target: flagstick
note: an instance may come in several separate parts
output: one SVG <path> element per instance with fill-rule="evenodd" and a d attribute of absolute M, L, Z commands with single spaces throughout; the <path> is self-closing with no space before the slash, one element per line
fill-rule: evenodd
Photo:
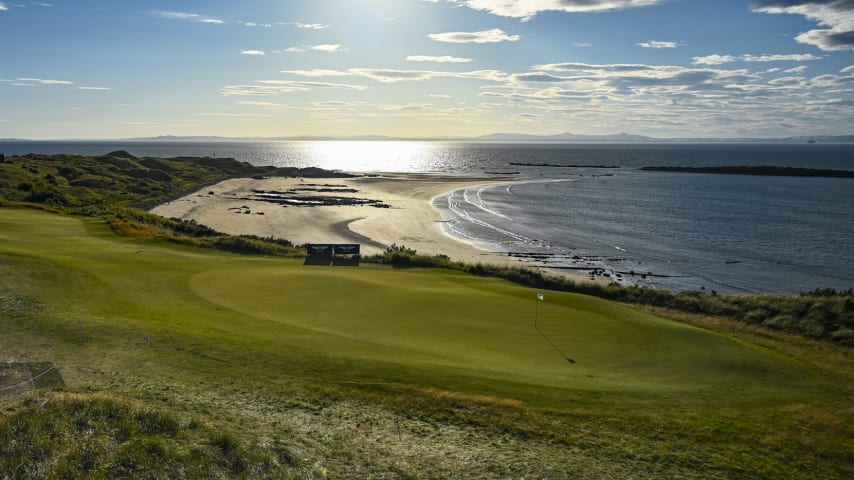
<path fill-rule="evenodd" d="M 534 327 L 541 336 L 550 344 L 552 348 L 566 360 L 571 364 L 576 364 L 575 360 L 571 358 L 566 355 L 539 329 L 538 324 L 538 306 L 539 302 L 544 300 L 543 294 L 538 292 L 536 297 L 535 306 L 535 316 Z"/>

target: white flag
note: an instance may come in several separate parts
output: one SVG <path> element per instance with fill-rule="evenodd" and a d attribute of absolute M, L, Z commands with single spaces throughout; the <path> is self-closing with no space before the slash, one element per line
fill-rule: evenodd
<path fill-rule="evenodd" d="M 538 293 L 537 295 L 537 299 L 540 301 L 543 301 L 544 299 L 544 297 L 542 293 Z"/>

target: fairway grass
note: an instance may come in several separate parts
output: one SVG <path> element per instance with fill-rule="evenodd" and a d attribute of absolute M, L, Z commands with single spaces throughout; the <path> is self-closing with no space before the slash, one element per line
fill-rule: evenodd
<path fill-rule="evenodd" d="M 383 266 L 335 267 L 304 266 L 301 260 L 236 255 L 173 245 L 160 240 L 118 238 L 102 222 L 7 207 L 0 210 L 0 295 L 34 299 L 33 311 L 0 312 L 2 361 L 55 362 L 69 390 L 104 392 L 158 405 L 237 432 L 250 443 L 265 438 L 288 443 L 297 458 L 293 475 L 305 477 L 326 472 L 338 477 L 426 477 L 663 478 L 842 478 L 853 473 L 850 366 L 824 368 L 741 337 L 680 323 L 601 299 L 569 293 L 547 292 L 539 303 L 535 291 L 498 280 L 439 270 L 398 270 Z M 576 361 L 570 364 L 557 350 Z"/>

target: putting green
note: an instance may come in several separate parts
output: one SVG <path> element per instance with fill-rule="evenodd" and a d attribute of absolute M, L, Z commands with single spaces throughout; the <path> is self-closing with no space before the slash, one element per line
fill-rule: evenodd
<path fill-rule="evenodd" d="M 314 267 L 295 260 L 241 256 L 177 246 L 163 242 L 115 237 L 102 223 L 29 210 L 4 208 L 0 210 L 0 256 L 22 257 L 63 272 L 54 282 L 47 278 L 33 288 L 43 299 L 75 316 L 105 326 L 116 325 L 145 332 L 165 331 L 206 342 L 237 342 L 249 358 L 255 348 L 268 359 L 278 351 L 330 356 L 354 366 L 376 362 L 393 368 L 380 371 L 391 376 L 395 365 L 423 373 L 417 381 L 427 383 L 451 373 L 478 382 L 509 382 L 534 388 L 544 387 L 617 391 L 683 392 L 713 389 L 733 392 L 766 387 L 797 376 L 800 369 L 784 360 L 721 335 L 656 317 L 602 299 L 567 293 L 545 292 L 545 301 L 537 302 L 536 291 L 497 280 L 438 270 L 400 270 L 370 265 L 355 267 Z M 575 360 L 571 365 L 556 349 Z M 533 327 L 535 319 L 546 339 Z"/>

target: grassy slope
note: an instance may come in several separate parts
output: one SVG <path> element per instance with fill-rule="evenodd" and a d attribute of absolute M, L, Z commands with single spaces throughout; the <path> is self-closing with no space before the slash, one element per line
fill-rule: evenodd
<path fill-rule="evenodd" d="M 309 464 L 346 476 L 448 476 L 450 472 L 499 477 L 519 475 L 606 478 L 631 474 L 643 479 L 661 476 L 767 478 L 844 477 L 853 473 L 851 388 L 834 385 L 851 380 L 850 369 L 822 369 L 754 344 L 668 320 L 599 299 L 572 294 L 546 292 L 546 301 L 535 305 L 533 291 L 494 280 L 435 270 L 392 270 L 376 266 L 353 268 L 304 267 L 296 260 L 245 257 L 173 246 L 159 241 L 119 238 L 100 223 L 20 209 L 0 209 L 0 266 L 9 273 L 0 289 L 37 298 L 44 308 L 32 314 L 0 317 L 8 337 L 0 347 L 18 360 L 58 361 L 68 385 L 138 398 L 236 429 L 252 441 L 263 437 L 285 442 Z M 532 327 L 537 307 L 540 328 L 578 364 L 568 365 Z M 84 325 L 82 340 L 76 321 Z"/>

